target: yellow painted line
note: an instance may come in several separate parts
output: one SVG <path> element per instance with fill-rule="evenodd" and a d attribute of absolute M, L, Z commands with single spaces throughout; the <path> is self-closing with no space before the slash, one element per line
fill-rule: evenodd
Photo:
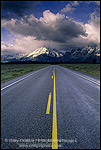
<path fill-rule="evenodd" d="M 50 112 L 51 99 L 51 93 L 50 91 L 49 95 L 47 107 L 46 114 L 49 114 Z"/>
<path fill-rule="evenodd" d="M 53 92 L 53 119 L 52 132 L 52 149 L 58 149 L 58 145 L 57 136 L 57 119 L 56 106 L 56 93 L 55 80 L 55 68 L 53 73 L 54 77 L 54 81 Z"/>

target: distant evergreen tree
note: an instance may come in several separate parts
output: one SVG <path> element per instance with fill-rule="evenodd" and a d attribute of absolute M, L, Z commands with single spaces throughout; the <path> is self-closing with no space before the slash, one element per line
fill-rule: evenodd
<path fill-rule="evenodd" d="M 93 61 L 93 63 L 96 63 L 96 58 L 94 58 Z"/>
<path fill-rule="evenodd" d="M 60 63 L 63 63 L 62 59 L 60 59 Z"/>

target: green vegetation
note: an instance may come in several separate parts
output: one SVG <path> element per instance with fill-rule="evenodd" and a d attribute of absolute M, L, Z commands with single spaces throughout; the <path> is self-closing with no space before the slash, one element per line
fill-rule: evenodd
<path fill-rule="evenodd" d="M 1 64 L 1 83 L 5 82 L 9 80 L 11 80 L 15 78 L 26 74 L 33 71 L 43 68 L 49 65 L 50 64 Z M 64 67 L 78 71 L 84 72 L 92 75 L 100 77 L 100 64 L 77 64 L 73 63 L 75 64 L 60 64 L 60 66 Z"/>
<path fill-rule="evenodd" d="M 60 66 L 64 67 L 78 71 L 84 72 L 92 75 L 100 77 L 100 64 L 60 64 Z"/>
<path fill-rule="evenodd" d="M 11 80 L 15 78 L 26 74 L 33 71 L 43 68 L 49 65 L 47 64 L 1 64 L 1 83 L 5 82 L 9 80 Z"/>

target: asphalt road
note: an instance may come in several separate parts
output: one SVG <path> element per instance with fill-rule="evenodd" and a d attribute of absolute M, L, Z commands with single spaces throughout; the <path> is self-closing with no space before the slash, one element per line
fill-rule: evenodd
<path fill-rule="evenodd" d="M 52 65 L 47 67 L 12 80 L 2 84 L 1 87 L 1 149 L 48 149 L 53 149 L 52 145 L 55 138 L 57 141 L 57 147 L 55 148 L 62 149 L 100 149 L 100 81 L 96 79 L 92 78 L 59 66 L 57 65 Z M 48 114 L 45 113 L 48 108 L 49 110 Z M 49 99 L 49 93 L 51 93 L 51 97 Z"/>

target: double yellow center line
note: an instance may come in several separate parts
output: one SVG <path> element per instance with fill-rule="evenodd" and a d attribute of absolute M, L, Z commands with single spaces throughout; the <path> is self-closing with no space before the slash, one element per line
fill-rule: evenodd
<path fill-rule="evenodd" d="M 52 78 L 54 83 L 53 86 L 53 116 L 52 129 L 52 149 L 58 149 L 57 133 L 57 119 L 56 106 L 56 92 L 55 79 L 55 69 L 53 69 L 53 74 Z M 50 112 L 51 97 L 51 92 L 49 95 L 47 107 L 46 114 L 49 114 Z"/>

